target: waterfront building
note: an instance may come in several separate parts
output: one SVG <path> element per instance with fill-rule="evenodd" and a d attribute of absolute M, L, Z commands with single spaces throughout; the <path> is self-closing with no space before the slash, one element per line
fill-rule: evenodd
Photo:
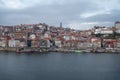
<path fill-rule="evenodd" d="M 116 46 L 117 40 L 115 39 L 103 39 L 103 43 L 105 48 L 115 48 Z"/>
<path fill-rule="evenodd" d="M 109 27 L 101 26 L 103 27 L 99 26 L 95 27 L 97 26 L 94 27 L 94 32 L 92 33 L 97 34 L 101 34 L 106 35 L 113 34 L 113 27 Z"/>
<path fill-rule="evenodd" d="M 118 22 L 115 22 L 115 31 L 116 35 L 115 33 L 116 38 L 120 38 L 120 21 L 116 21 Z"/>
<path fill-rule="evenodd" d="M 12 40 L 8 40 L 8 47 L 16 47 L 16 43 L 14 39 L 10 39 Z"/>
<path fill-rule="evenodd" d="M 45 48 L 49 45 L 48 44 L 47 40 L 41 39 L 39 41 L 39 47 L 41 48 Z"/>
<path fill-rule="evenodd" d="M 101 48 L 101 38 L 93 37 L 92 39 L 91 37 L 92 48 Z"/>
<path fill-rule="evenodd" d="M 118 39 L 116 43 L 116 48 L 120 48 L 120 39 Z"/>
<path fill-rule="evenodd" d="M 0 47 L 6 47 L 6 41 L 4 40 L 0 40 Z"/>
<path fill-rule="evenodd" d="M 120 23 L 120 22 L 116 22 L 115 25 L 115 27 L 97 26 L 96 26 L 92 29 L 80 31 L 81 30 L 76 30 L 68 28 L 60 27 L 48 26 L 48 25 L 44 23 L 34 24 L 24 24 L 12 26 L 0 26 L 0 46 L 3 47 L 29 47 L 31 48 L 36 47 L 40 48 L 38 47 L 46 48 L 44 47 L 50 48 L 50 47 L 70 49 L 79 49 L 84 48 L 86 49 L 95 47 L 94 48 L 108 47 L 110 48 L 119 47 L 120 40 L 119 42 L 120 35 L 119 37 L 119 34 L 116 38 L 115 33 L 115 32 L 119 33 Z"/>
<path fill-rule="evenodd" d="M 116 21 L 118 22 L 115 22 L 115 26 L 116 30 L 119 29 L 120 29 L 120 21 Z M 119 30 L 118 32 L 120 33 Z"/>

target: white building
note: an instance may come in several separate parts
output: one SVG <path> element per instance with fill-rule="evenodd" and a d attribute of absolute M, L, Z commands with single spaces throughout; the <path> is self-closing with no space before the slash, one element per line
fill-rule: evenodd
<path fill-rule="evenodd" d="M 100 27 L 94 30 L 94 34 L 113 34 L 113 29 L 110 27 Z"/>
<path fill-rule="evenodd" d="M 71 40 L 75 40 L 77 39 L 73 36 L 71 36 Z"/>
<path fill-rule="evenodd" d="M 50 41 L 48 39 L 47 41 L 47 47 L 50 47 L 51 45 Z"/>
<path fill-rule="evenodd" d="M 118 33 L 120 33 L 120 22 L 116 22 L 115 25 L 117 34 Z"/>
<path fill-rule="evenodd" d="M 49 34 L 45 33 L 44 36 L 44 38 L 48 38 L 49 36 Z"/>
<path fill-rule="evenodd" d="M 13 40 L 9 40 L 8 42 L 8 46 L 11 47 L 16 47 L 15 42 L 15 40 L 11 39 Z"/>
<path fill-rule="evenodd" d="M 67 36 L 67 35 L 63 37 L 65 40 L 70 40 L 70 36 Z"/>
<path fill-rule="evenodd" d="M 5 47 L 6 45 L 6 41 L 5 40 L 1 40 L 0 43 L 0 47 Z"/>
<path fill-rule="evenodd" d="M 60 49 L 62 47 L 61 42 L 60 40 L 55 40 L 55 45 L 59 47 Z"/>
<path fill-rule="evenodd" d="M 78 44 L 77 47 L 84 48 L 88 48 L 92 47 L 92 43 L 86 42 L 80 44 Z"/>
<path fill-rule="evenodd" d="M 101 30 L 101 34 L 113 34 L 113 30 L 111 28 L 108 28 Z"/>
<path fill-rule="evenodd" d="M 8 46 L 11 47 L 18 47 L 23 44 L 20 44 L 20 42 L 21 41 L 12 39 L 8 41 Z"/>

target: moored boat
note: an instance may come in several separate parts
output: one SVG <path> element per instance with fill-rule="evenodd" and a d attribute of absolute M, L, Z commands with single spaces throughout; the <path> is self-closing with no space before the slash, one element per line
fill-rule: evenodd
<path fill-rule="evenodd" d="M 76 53 L 82 53 L 84 51 L 78 50 L 73 51 Z"/>
<path fill-rule="evenodd" d="M 31 49 L 18 48 L 16 51 L 18 53 L 32 53 L 35 52 Z"/>

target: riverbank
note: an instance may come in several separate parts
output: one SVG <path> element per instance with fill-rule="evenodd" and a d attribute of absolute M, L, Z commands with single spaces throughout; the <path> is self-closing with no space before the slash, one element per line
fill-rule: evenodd
<path fill-rule="evenodd" d="M 1 46 L 0 51 L 12 52 L 21 53 L 33 53 L 38 52 L 36 53 L 50 52 L 57 52 L 70 53 L 118 53 L 119 54 L 120 53 L 120 49 L 118 48 L 109 48 L 101 49 L 103 48 L 95 49 L 61 49 L 63 48 L 59 49 L 58 48 L 56 49 L 41 48 L 14 48 L 16 47 L 12 48 L 2 48 Z"/>

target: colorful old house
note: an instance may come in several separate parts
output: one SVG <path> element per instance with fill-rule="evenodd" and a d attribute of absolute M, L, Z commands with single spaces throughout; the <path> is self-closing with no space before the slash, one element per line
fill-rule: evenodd
<path fill-rule="evenodd" d="M 93 37 L 92 39 L 91 37 L 92 48 L 101 48 L 102 44 L 101 46 L 101 38 Z"/>
<path fill-rule="evenodd" d="M 103 39 L 103 46 L 106 48 L 115 48 L 117 41 L 116 39 Z"/>

